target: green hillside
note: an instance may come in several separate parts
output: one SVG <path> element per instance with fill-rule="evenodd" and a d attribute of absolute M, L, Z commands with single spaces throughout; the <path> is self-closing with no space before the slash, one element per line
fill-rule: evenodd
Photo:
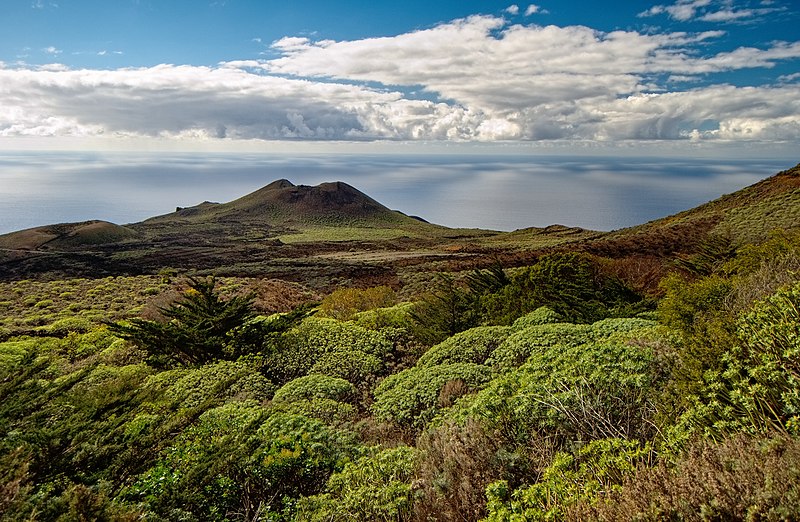
<path fill-rule="evenodd" d="M 736 192 L 686 211 L 641 225 L 608 234 L 591 246 L 599 253 L 607 254 L 636 252 L 669 255 L 679 252 L 691 252 L 702 242 L 711 236 L 723 236 L 735 245 L 763 241 L 771 231 L 776 229 L 793 230 L 800 227 L 800 164 Z"/>

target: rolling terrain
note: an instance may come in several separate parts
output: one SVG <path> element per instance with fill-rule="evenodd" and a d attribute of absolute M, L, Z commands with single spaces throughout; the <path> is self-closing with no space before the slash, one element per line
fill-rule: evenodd
<path fill-rule="evenodd" d="M 321 289 L 346 281 L 364 284 L 400 284 L 405 273 L 446 269 L 456 271 L 484 267 L 498 261 L 506 267 L 526 265 L 543 253 L 555 250 L 580 250 L 616 259 L 647 260 L 652 266 L 676 257 L 691 255 L 710 236 L 723 236 L 733 244 L 758 241 L 774 228 L 791 229 L 800 225 L 800 165 L 696 208 L 644 224 L 611 232 L 599 232 L 557 225 L 506 232 L 446 228 L 390 209 L 346 183 L 334 182 L 311 186 L 297 186 L 285 179 L 277 180 L 256 191 L 228 203 L 206 202 L 125 226 L 99 221 L 52 225 L 25 230 L 0 236 L 0 280 L 154 274 L 164 269 L 189 270 L 235 276 L 273 277 L 293 281 L 317 281 Z"/>

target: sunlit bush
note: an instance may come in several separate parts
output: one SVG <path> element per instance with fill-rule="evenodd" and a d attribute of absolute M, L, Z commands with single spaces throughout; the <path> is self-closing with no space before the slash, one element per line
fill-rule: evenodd
<path fill-rule="evenodd" d="M 286 333 L 279 342 L 274 352 L 269 354 L 265 359 L 264 369 L 268 376 L 277 382 L 284 383 L 307 374 L 312 371 L 344 377 L 356 378 L 373 371 L 376 361 L 380 364 L 385 355 L 392 350 L 393 342 L 380 331 L 369 330 L 349 322 L 345 323 L 330 319 L 316 318 L 312 317 L 304 320 L 298 327 Z M 356 364 L 347 354 L 362 352 L 372 356 L 364 360 L 364 364 Z M 342 368 L 336 371 L 336 360 L 341 354 L 343 361 Z M 313 369 L 318 362 L 320 367 Z"/>
<path fill-rule="evenodd" d="M 506 371 L 518 367 L 533 355 L 542 351 L 549 347 L 557 345 L 565 346 L 575 346 L 587 342 L 591 337 L 591 327 L 587 325 L 581 325 L 569 323 L 557 323 L 532 326 L 512 333 L 492 354 L 487 360 L 487 364 L 500 371 Z"/>
<path fill-rule="evenodd" d="M 330 399 L 341 402 L 346 402 L 351 399 L 354 391 L 352 384 L 344 379 L 317 374 L 312 374 L 295 379 L 283 385 L 274 395 L 273 400 L 277 402 L 293 402 L 301 400 L 309 400 L 317 398 L 323 398 Z"/>
<path fill-rule="evenodd" d="M 652 435 L 654 428 L 652 420 L 656 407 L 654 402 L 659 391 L 658 382 L 666 374 L 647 348 L 625 343 L 606 341 L 569 345 L 555 343 L 549 346 L 538 345 L 524 365 L 498 376 L 474 397 L 459 403 L 459 411 L 466 409 L 468 415 L 483 419 L 485 423 L 510 440 L 522 442 L 539 437 L 547 438 L 561 444 L 609 437 L 646 439 Z"/>
<path fill-rule="evenodd" d="M 486 366 L 470 363 L 457 363 L 426 367 L 413 367 L 387 377 L 375 390 L 375 402 L 371 409 L 380 420 L 391 420 L 402 425 L 421 427 L 434 416 L 440 407 L 440 394 L 448 383 L 460 381 L 463 394 L 474 391 L 482 387 L 490 378 L 490 369 Z"/>
<path fill-rule="evenodd" d="M 443 364 L 462 363 L 468 363 L 483 364 L 492 353 L 508 336 L 512 331 L 510 327 L 496 326 L 490 327 L 476 327 L 457 334 L 434 346 L 421 356 L 417 365 L 427 367 Z"/>
<path fill-rule="evenodd" d="M 646 446 L 642 448 L 638 442 L 621 439 L 602 439 L 591 442 L 574 453 L 558 452 L 551 463 L 544 471 L 540 480 L 534 484 L 514 490 L 503 480 L 493 483 L 487 489 L 488 505 L 488 515 L 484 522 L 498 522 L 512 520 L 539 521 L 563 520 L 567 511 L 572 505 L 582 502 L 590 505 L 602 500 L 612 492 L 621 489 L 622 482 L 634 473 L 638 464 L 650 456 L 651 449 Z"/>
<path fill-rule="evenodd" d="M 324 493 L 301 499 L 297 504 L 296 521 L 320 522 L 338 520 L 381 520 L 402 522 L 413 520 L 413 509 L 414 495 L 412 483 L 416 463 L 419 457 L 416 449 L 404 446 L 381 451 L 348 464 L 340 472 L 333 474 L 329 480 Z"/>
<path fill-rule="evenodd" d="M 527 314 L 515 320 L 511 326 L 515 329 L 523 329 L 532 326 L 555 323 L 559 323 L 564 321 L 563 317 L 558 313 L 544 305 Z"/>
<path fill-rule="evenodd" d="M 343 321 L 351 320 L 357 313 L 391 306 L 395 304 L 396 298 L 394 291 L 386 285 L 364 289 L 352 288 L 341 288 L 334 291 L 323 299 L 319 307 L 320 315 Z"/>

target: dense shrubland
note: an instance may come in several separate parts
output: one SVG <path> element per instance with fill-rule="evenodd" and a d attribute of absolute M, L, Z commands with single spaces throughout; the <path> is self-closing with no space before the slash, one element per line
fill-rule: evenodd
<path fill-rule="evenodd" d="M 2 286 L 4 340 L 0 347 L 0 511 L 4 520 L 586 520 L 795 519 L 800 508 L 800 235 L 777 233 L 759 245 L 733 245 L 724 237 L 710 240 L 695 257 L 681 258 L 656 295 L 642 295 L 627 285 L 618 263 L 585 254 L 559 253 L 545 256 L 529 267 L 443 275 L 413 303 L 399 303 L 391 288 L 342 289 L 325 296 L 314 315 L 297 292 L 278 309 L 258 306 L 253 281 L 150 278 L 103 282 L 128 305 L 87 316 L 69 312 L 69 287 L 86 294 L 98 282 L 19 283 L 30 296 L 27 305 L 13 284 Z"/>

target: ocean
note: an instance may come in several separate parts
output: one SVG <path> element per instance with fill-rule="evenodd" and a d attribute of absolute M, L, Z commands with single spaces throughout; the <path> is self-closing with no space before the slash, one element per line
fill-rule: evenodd
<path fill-rule="evenodd" d="M 313 185 L 327 181 L 344 181 L 391 208 L 446 226 L 510 231 L 521 228 L 559 224 L 601 230 L 613 230 L 639 224 L 689 208 L 744 187 L 794 165 L 784 160 L 731 160 L 569 156 L 436 154 L 265 154 L 26 152 L 0 152 L 0 233 L 53 223 L 102 219 L 122 225 L 206 201 L 227 202 L 284 177 L 295 184 Z"/>

